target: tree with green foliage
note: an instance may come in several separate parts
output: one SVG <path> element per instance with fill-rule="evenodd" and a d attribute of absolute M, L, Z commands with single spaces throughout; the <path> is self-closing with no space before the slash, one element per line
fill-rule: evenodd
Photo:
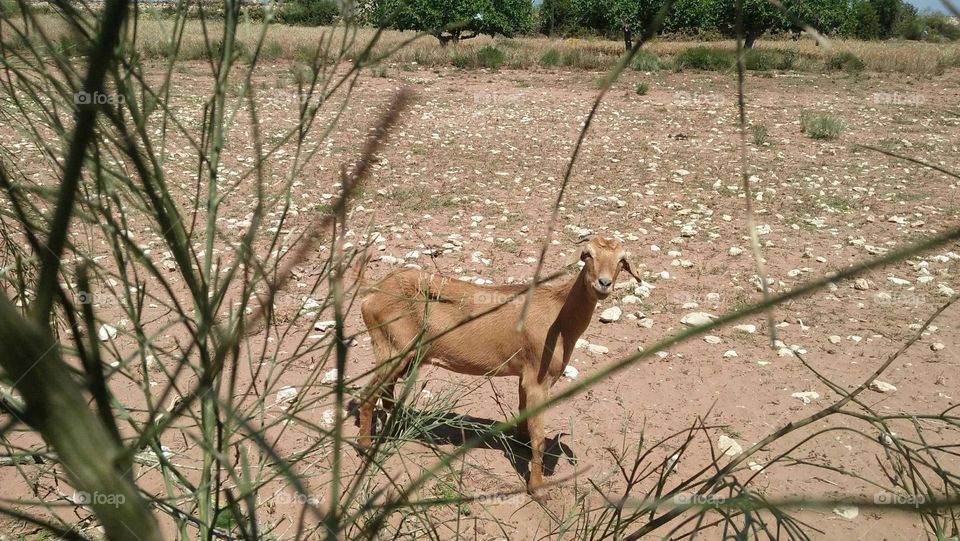
<path fill-rule="evenodd" d="M 662 0 L 573 0 L 573 5 L 580 26 L 595 33 L 609 37 L 619 36 L 625 25 L 629 25 L 633 32 L 640 33 L 649 26 L 662 6 Z"/>
<path fill-rule="evenodd" d="M 903 4 L 902 0 L 868 0 L 876 13 L 879 25 L 879 37 L 886 38 L 890 36 L 901 11 Z"/>
<path fill-rule="evenodd" d="M 798 31 L 803 29 L 794 20 L 810 26 L 822 34 L 832 35 L 839 33 L 850 16 L 850 4 L 848 0 L 796 0 L 784 4 L 791 18 L 790 25 L 793 30 Z"/>
<path fill-rule="evenodd" d="M 543 0 L 538 10 L 537 25 L 537 31 L 547 36 L 552 36 L 556 35 L 565 36 L 577 33 L 579 26 L 578 13 L 574 4 L 574 0 Z"/>
<path fill-rule="evenodd" d="M 779 8 L 773 5 L 767 0 L 742 0 L 744 46 L 751 49 L 756 39 L 768 31 L 783 30 L 789 28 L 790 24 L 788 19 Z M 737 17 L 736 0 L 712 0 L 711 5 L 712 16 L 716 22 L 717 29 L 726 36 L 734 37 L 737 33 Z"/>
<path fill-rule="evenodd" d="M 716 29 L 715 11 L 712 5 L 713 0 L 674 0 L 671 7 L 664 20 L 661 30 L 663 32 L 696 34 Z"/>
<path fill-rule="evenodd" d="M 842 29 L 843 34 L 854 38 L 867 40 L 876 39 L 880 37 L 882 29 L 879 17 L 872 3 L 866 0 L 858 0 L 852 5 L 850 16 Z"/>
<path fill-rule="evenodd" d="M 436 37 L 443 46 L 483 34 L 493 36 L 498 34 L 508 36 L 531 31 L 533 25 L 531 0 L 373 0 L 364 9 L 370 22 L 378 27 L 427 32 Z"/>

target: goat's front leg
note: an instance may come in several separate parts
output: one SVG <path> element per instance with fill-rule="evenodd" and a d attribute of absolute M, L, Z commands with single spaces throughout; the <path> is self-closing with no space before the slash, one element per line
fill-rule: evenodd
<path fill-rule="evenodd" d="M 519 404 L 518 413 L 522 413 L 527 407 L 527 403 L 526 392 L 522 378 L 521 378 L 518 386 Z M 517 427 L 517 438 L 521 441 L 530 441 L 530 435 L 527 420 L 522 420 Z"/>
<path fill-rule="evenodd" d="M 531 447 L 531 459 L 529 463 L 529 475 L 527 489 L 536 501 L 542 501 L 549 498 L 544 494 L 540 494 L 540 490 L 543 484 L 543 457 L 545 448 L 544 417 L 543 411 L 527 418 L 527 428 L 529 432 Z M 548 388 L 539 384 L 526 385 L 525 394 L 528 407 L 534 407 L 546 401 L 548 397 Z"/>

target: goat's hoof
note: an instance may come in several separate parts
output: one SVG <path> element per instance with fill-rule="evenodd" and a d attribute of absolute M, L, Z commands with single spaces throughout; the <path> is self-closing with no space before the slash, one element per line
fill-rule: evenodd
<path fill-rule="evenodd" d="M 368 459 L 372 458 L 373 454 L 373 449 L 372 442 L 368 440 L 361 439 L 358 443 L 355 448 L 357 452 L 359 457 L 363 459 Z"/>
<path fill-rule="evenodd" d="M 541 489 L 539 489 L 530 492 L 530 496 L 532 500 L 540 504 L 544 504 L 551 499 L 551 495 L 545 490 Z"/>

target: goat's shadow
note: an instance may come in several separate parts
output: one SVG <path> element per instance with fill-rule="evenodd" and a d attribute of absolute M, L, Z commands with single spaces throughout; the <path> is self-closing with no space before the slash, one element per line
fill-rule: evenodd
<path fill-rule="evenodd" d="M 447 412 L 419 411 L 397 405 L 393 422 L 387 422 L 387 413 L 379 409 L 375 417 L 375 430 L 388 430 L 388 436 L 400 436 L 429 444 L 462 446 L 469 440 L 482 436 L 499 422 L 493 420 Z M 517 435 L 516 430 L 512 430 L 485 442 L 476 448 L 497 450 L 503 453 L 517 473 L 525 479 L 528 479 L 531 454 L 530 443 Z M 565 434 L 561 433 L 545 440 L 545 448 L 543 462 L 543 472 L 545 476 L 553 475 L 560 458 L 565 456 L 570 464 L 576 464 L 577 458 L 572 448 L 560 440 Z"/>

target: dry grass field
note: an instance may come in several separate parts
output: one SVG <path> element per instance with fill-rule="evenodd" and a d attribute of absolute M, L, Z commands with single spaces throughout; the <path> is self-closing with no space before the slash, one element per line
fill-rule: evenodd
<path fill-rule="evenodd" d="M 759 40 L 758 50 L 788 51 L 796 59 L 791 69 L 748 69 L 744 89 L 747 126 L 738 124 L 737 72 L 676 68 L 676 57 L 699 43 L 657 40 L 648 47 L 663 69 L 628 69 L 611 85 L 586 134 L 557 215 L 549 220 L 575 144 L 606 76 L 622 55 L 621 44 L 605 41 L 483 38 L 441 49 L 434 39 L 387 31 L 369 56 L 360 53 L 374 32 L 239 24 L 236 31 L 234 63 L 209 55 L 197 20 L 187 20 L 177 55 L 168 48 L 175 22 L 143 16 L 124 68 L 107 74 L 118 117 L 103 109 L 84 168 L 57 286 L 66 294 L 51 323 L 62 349 L 62 369 L 73 376 L 90 411 L 102 411 L 85 355 L 98 350 L 119 441 L 98 452 L 113 460 L 125 449 L 134 457 L 124 474 L 155 518 L 154 536 L 165 539 L 650 539 L 672 538 L 952 539 L 958 534 L 960 311 L 952 303 L 960 286 L 960 243 L 952 236 L 931 249 L 911 251 L 911 244 L 950 233 L 960 219 L 960 128 L 960 58 L 956 45 Z M 621 239 L 642 282 L 621 275 L 612 296 L 601 302 L 553 393 L 572 393 L 546 410 L 548 500 L 536 502 L 523 492 L 529 448 L 498 421 L 515 418 L 519 393 L 514 379 L 463 376 L 426 365 L 402 379 L 403 404 L 381 420 L 384 437 L 371 467 L 356 453 L 352 402 L 376 365 L 358 305 L 364 292 L 394 270 L 418 267 L 477 284 L 505 285 L 529 282 L 549 234 L 543 276 L 564 269 L 587 236 Z M 40 296 L 28 232 L 50 229 L 75 107 L 65 101 L 80 77 L 51 61 L 45 74 L 7 25 L 0 83 L 0 159 L 6 179 L 0 210 L 0 281 L 10 306 L 26 310 Z M 102 538 L 101 517 L 131 502 L 77 487 L 66 454 L 17 405 L 28 400 L 4 364 L 0 476 L 0 539 Z M 411 101 L 369 163 L 369 173 L 330 228 L 340 194 L 373 126 L 400 87 L 412 90 Z M 46 53 L 83 72 L 64 24 L 44 14 L 41 29 L 60 49 Z M 771 294 L 788 296 L 821 279 L 824 283 L 765 312 L 750 307 L 763 300 L 762 280 Z M 862 70 L 830 69 L 830 58 L 846 50 L 864 61 Z M 848 279 L 834 276 L 903 250 L 910 252 Z M 752 257 L 747 188 L 766 278 Z M 505 54 L 498 70 L 481 66 L 490 46 Z M 209 23 L 209 40 L 222 40 L 222 23 Z M 543 61 L 549 50 L 570 62 Z M 746 310 L 735 322 L 716 317 Z M 168 199 L 157 205 L 149 186 Z"/>

